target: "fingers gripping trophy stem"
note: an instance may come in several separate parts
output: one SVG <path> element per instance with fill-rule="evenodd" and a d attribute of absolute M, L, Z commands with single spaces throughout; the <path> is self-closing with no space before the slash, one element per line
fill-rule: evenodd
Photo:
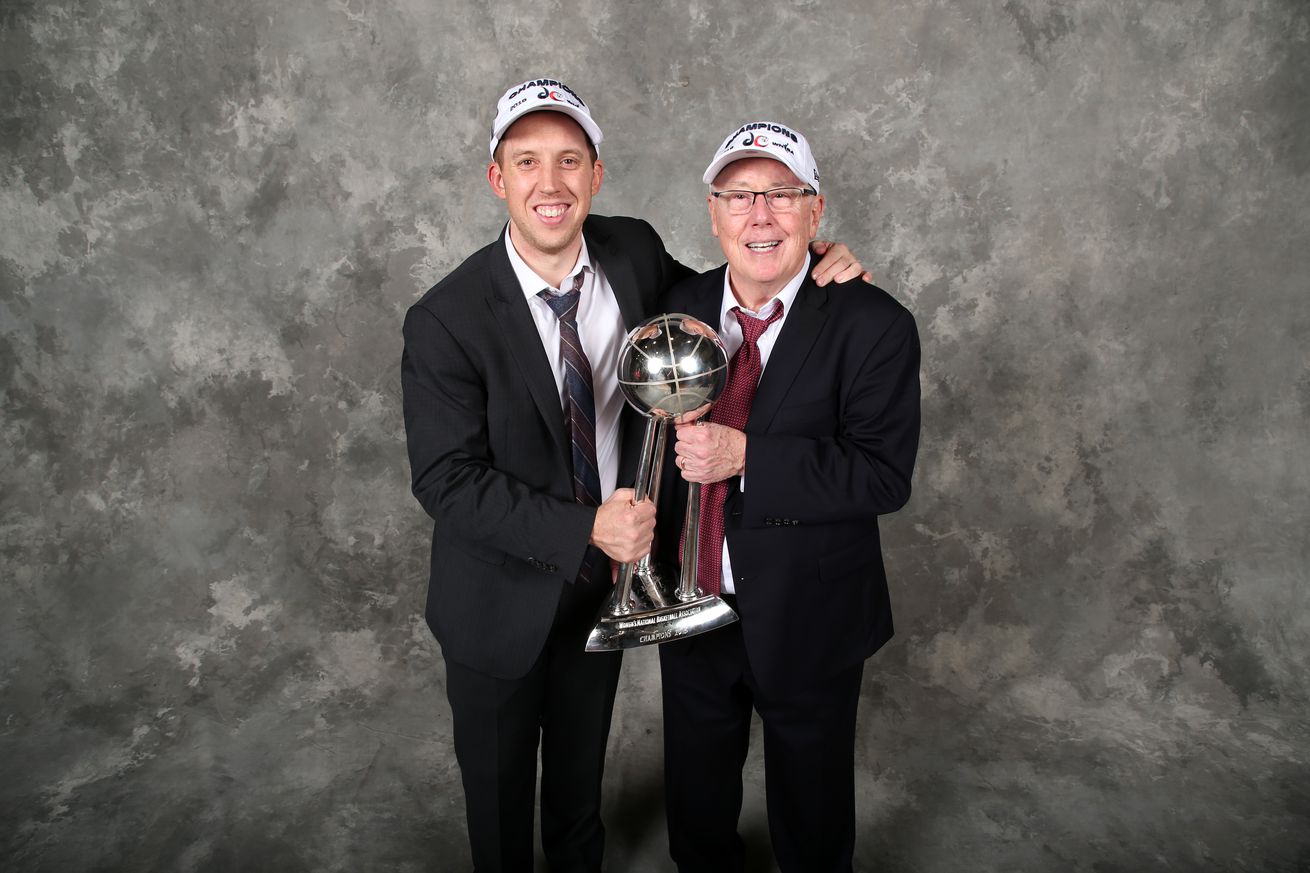
<path fill-rule="evenodd" d="M 633 498 L 634 505 L 650 496 L 654 500 L 658 490 L 663 460 L 663 451 L 667 436 L 667 418 L 648 417 L 644 434 Z M 632 591 L 634 574 L 643 581 L 643 588 L 657 606 L 668 605 L 654 580 L 650 568 L 650 558 L 649 554 L 634 562 L 621 564 L 610 610 L 614 615 L 627 615 L 632 609 Z"/>

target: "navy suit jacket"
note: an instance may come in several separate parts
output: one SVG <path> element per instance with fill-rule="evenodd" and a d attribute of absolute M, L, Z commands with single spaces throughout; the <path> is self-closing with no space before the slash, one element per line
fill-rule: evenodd
<path fill-rule="evenodd" d="M 504 247 L 503 237 L 471 256 L 407 310 L 401 372 L 404 414 L 413 493 L 433 520 L 430 574 L 425 617 L 447 658 L 501 679 L 524 676 L 545 645 L 564 585 L 578 577 L 596 511 L 575 503 L 572 489 L 570 441 L 552 369 Z M 669 256 L 656 232 L 643 220 L 592 215 L 582 228 L 592 258 L 603 267 L 628 330 L 651 314 L 661 293 L 692 272 Z"/>
<path fill-rule="evenodd" d="M 889 639 L 893 631 L 887 582 L 881 552 L 877 515 L 896 511 L 908 501 L 920 427 L 919 340 L 913 316 L 883 290 L 861 282 L 819 287 L 807 276 L 787 317 L 760 380 L 747 425 L 745 491 L 734 477 L 724 506 L 725 530 L 748 657 L 761 687 L 790 688 L 865 660 Z M 678 284 L 661 302 L 662 310 L 692 314 L 717 330 L 726 266 Z M 666 562 L 674 563 L 687 486 L 672 463 L 667 463 L 661 507 L 660 540 Z M 691 650 L 697 637 L 663 645 L 669 655 Z"/>

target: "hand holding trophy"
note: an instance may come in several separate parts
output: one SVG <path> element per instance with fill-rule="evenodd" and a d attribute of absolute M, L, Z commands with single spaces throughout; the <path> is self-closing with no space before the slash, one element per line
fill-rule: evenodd
<path fill-rule="evenodd" d="M 618 380 L 625 398 L 647 420 L 633 497 L 638 502 L 648 496 L 656 503 L 669 424 L 693 421 L 704 415 L 726 386 L 728 361 L 724 347 L 712 328 L 687 314 L 658 314 L 630 331 L 620 355 Z M 679 585 L 673 593 L 651 565 L 649 554 L 634 563 L 621 565 L 613 596 L 604 606 L 586 645 L 586 651 L 608 651 L 658 643 L 704 632 L 738 620 L 735 612 L 717 595 L 704 595 L 695 584 L 697 530 L 699 523 L 699 484 L 691 483 L 689 491 L 685 548 Z"/>

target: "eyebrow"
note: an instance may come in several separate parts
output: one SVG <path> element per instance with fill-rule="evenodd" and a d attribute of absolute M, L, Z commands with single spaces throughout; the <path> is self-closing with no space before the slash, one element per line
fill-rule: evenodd
<path fill-rule="evenodd" d="M 523 157 L 536 157 L 542 154 L 541 150 L 530 148 L 523 148 L 510 151 L 508 155 L 510 159 L 515 159 Z M 554 153 L 561 157 L 580 156 L 586 153 L 586 151 L 570 147 Z"/>
<path fill-rule="evenodd" d="M 762 188 L 753 190 L 765 191 L 777 188 L 797 188 L 804 189 L 808 187 L 802 183 L 798 183 L 789 181 L 776 181 L 767 184 Z M 735 180 L 723 185 L 718 185 L 714 186 L 715 190 L 721 191 L 732 190 L 751 190 L 745 181 Z"/>

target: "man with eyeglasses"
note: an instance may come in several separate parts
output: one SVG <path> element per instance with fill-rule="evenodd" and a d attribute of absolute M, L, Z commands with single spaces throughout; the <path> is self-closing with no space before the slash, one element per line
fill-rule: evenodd
<path fill-rule="evenodd" d="M 807 873 L 852 870 L 855 835 L 854 782 L 855 725 L 864 661 L 892 636 L 892 621 L 876 517 L 900 509 L 908 499 L 919 434 L 919 342 L 913 316 L 882 289 L 818 286 L 809 277 L 809 242 L 817 233 L 825 202 L 815 161 L 805 137 L 786 125 L 757 121 L 729 134 L 704 173 L 711 230 L 721 244 L 727 265 L 675 286 L 660 308 L 690 314 L 718 330 L 731 356 L 727 386 L 704 422 L 680 425 L 659 512 L 660 545 L 668 562 L 677 562 L 682 537 L 698 537 L 698 587 L 724 596 L 741 619 L 723 628 L 661 646 L 667 813 L 671 856 L 682 873 L 742 871 L 744 852 L 737 830 L 753 709 L 762 718 L 769 831 L 779 869 Z M 688 483 L 703 483 L 700 531 L 681 530 Z"/>
<path fill-rule="evenodd" d="M 498 240 L 475 253 L 418 300 L 406 314 L 401 375 L 413 493 L 434 521 L 426 618 L 443 654 L 474 867 L 480 873 L 533 870 L 534 798 L 540 753 L 541 842 L 551 873 L 601 870 L 604 836 L 599 811 L 605 749 L 620 668 L 619 653 L 586 654 L 584 643 L 611 585 L 610 561 L 632 561 L 649 553 L 655 512 L 648 501 L 636 507 L 619 471 L 625 405 L 617 384 L 617 360 L 626 331 L 650 315 L 661 292 L 692 272 L 669 256 L 656 232 L 643 220 L 589 214 L 605 172 L 596 150 L 603 137 L 582 97 L 557 79 L 538 77 L 508 89 L 497 103 L 485 178 L 495 195 L 506 202 L 508 221 Z M 832 245 L 814 272 L 825 282 L 859 277 L 862 269 L 845 246 Z"/>

